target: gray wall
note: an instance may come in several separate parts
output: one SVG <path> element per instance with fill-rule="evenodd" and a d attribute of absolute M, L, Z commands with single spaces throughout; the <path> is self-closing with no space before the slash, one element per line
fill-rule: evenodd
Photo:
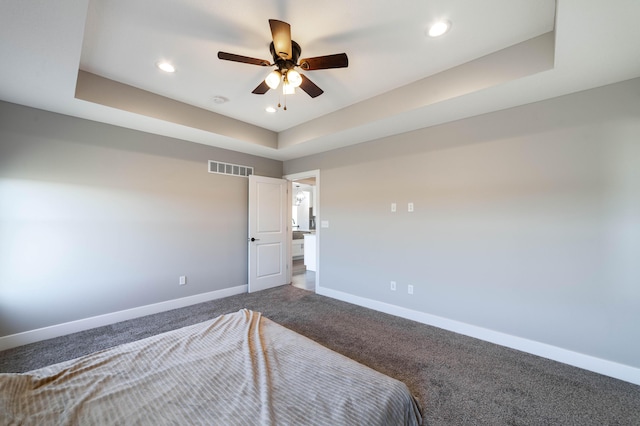
<path fill-rule="evenodd" d="M 284 163 L 285 174 L 320 169 L 320 220 L 329 220 L 330 228 L 320 230 L 320 286 L 450 319 L 640 368 L 640 171 L 640 80 L 636 79 L 560 98 L 441 125 Z M 398 290 L 391 293 L 389 281 L 397 281 Z M 407 213 L 407 202 L 415 203 L 415 212 Z M 398 203 L 398 212 L 390 213 L 390 203 Z M 408 283 L 416 288 L 413 296 L 407 294 Z"/>
<path fill-rule="evenodd" d="M 253 166 L 257 175 L 282 177 L 282 162 L 130 130 L 0 102 L 0 336 L 226 288 L 247 284 L 247 214 L 248 180 L 244 178 L 206 173 L 209 159 Z M 178 286 L 178 277 L 187 275 L 187 286 Z"/>

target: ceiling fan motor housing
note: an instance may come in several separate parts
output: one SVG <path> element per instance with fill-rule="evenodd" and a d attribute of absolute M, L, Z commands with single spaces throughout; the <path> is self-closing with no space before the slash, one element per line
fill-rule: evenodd
<path fill-rule="evenodd" d="M 273 41 L 270 44 L 270 51 L 272 55 L 275 64 L 281 72 L 287 70 L 293 69 L 297 64 L 298 59 L 301 53 L 301 49 L 298 43 L 292 40 L 291 39 L 292 54 L 290 59 L 284 59 L 279 56 L 275 49 Z"/>

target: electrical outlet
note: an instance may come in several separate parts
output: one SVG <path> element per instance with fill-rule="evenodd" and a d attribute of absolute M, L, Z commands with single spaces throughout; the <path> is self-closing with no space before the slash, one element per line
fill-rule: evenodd
<path fill-rule="evenodd" d="M 414 204 L 413 202 L 409 202 L 408 205 L 408 212 L 413 212 L 414 210 Z"/>
<path fill-rule="evenodd" d="M 396 283 L 395 281 L 391 281 L 390 284 L 390 290 L 392 291 L 396 291 Z"/>
<path fill-rule="evenodd" d="M 408 293 L 409 294 L 413 294 L 414 290 L 414 289 L 413 285 L 408 285 L 407 289 Z"/>
<path fill-rule="evenodd" d="M 179 279 L 179 285 L 181 286 L 186 285 L 186 276 L 180 276 Z"/>

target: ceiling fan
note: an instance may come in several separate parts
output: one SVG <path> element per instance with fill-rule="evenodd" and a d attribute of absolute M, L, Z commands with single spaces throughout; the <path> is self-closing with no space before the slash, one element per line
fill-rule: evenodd
<path fill-rule="evenodd" d="M 273 59 L 273 64 L 266 60 L 248 57 L 220 51 L 218 53 L 218 59 L 263 66 L 274 66 L 278 67 L 269 74 L 265 80 L 251 92 L 255 94 L 264 94 L 270 89 L 276 89 L 282 81 L 284 94 L 293 94 L 295 87 L 299 87 L 313 98 L 322 94 L 323 90 L 305 76 L 293 69 L 297 67 L 303 70 L 308 71 L 335 68 L 343 68 L 348 66 L 348 56 L 344 53 L 300 59 L 301 49 L 299 45 L 291 39 L 291 31 L 290 24 L 270 18 L 269 22 L 273 40 L 270 45 L 270 49 Z"/>

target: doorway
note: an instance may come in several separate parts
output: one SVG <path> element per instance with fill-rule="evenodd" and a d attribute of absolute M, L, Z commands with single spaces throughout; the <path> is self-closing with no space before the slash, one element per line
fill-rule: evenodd
<path fill-rule="evenodd" d="M 319 270 L 320 208 L 319 200 L 320 182 L 319 170 L 299 173 L 284 176 L 291 184 L 292 191 L 289 197 L 289 209 L 291 213 L 290 230 L 291 255 L 289 261 L 290 281 L 294 286 L 315 292 L 319 284 Z"/>

